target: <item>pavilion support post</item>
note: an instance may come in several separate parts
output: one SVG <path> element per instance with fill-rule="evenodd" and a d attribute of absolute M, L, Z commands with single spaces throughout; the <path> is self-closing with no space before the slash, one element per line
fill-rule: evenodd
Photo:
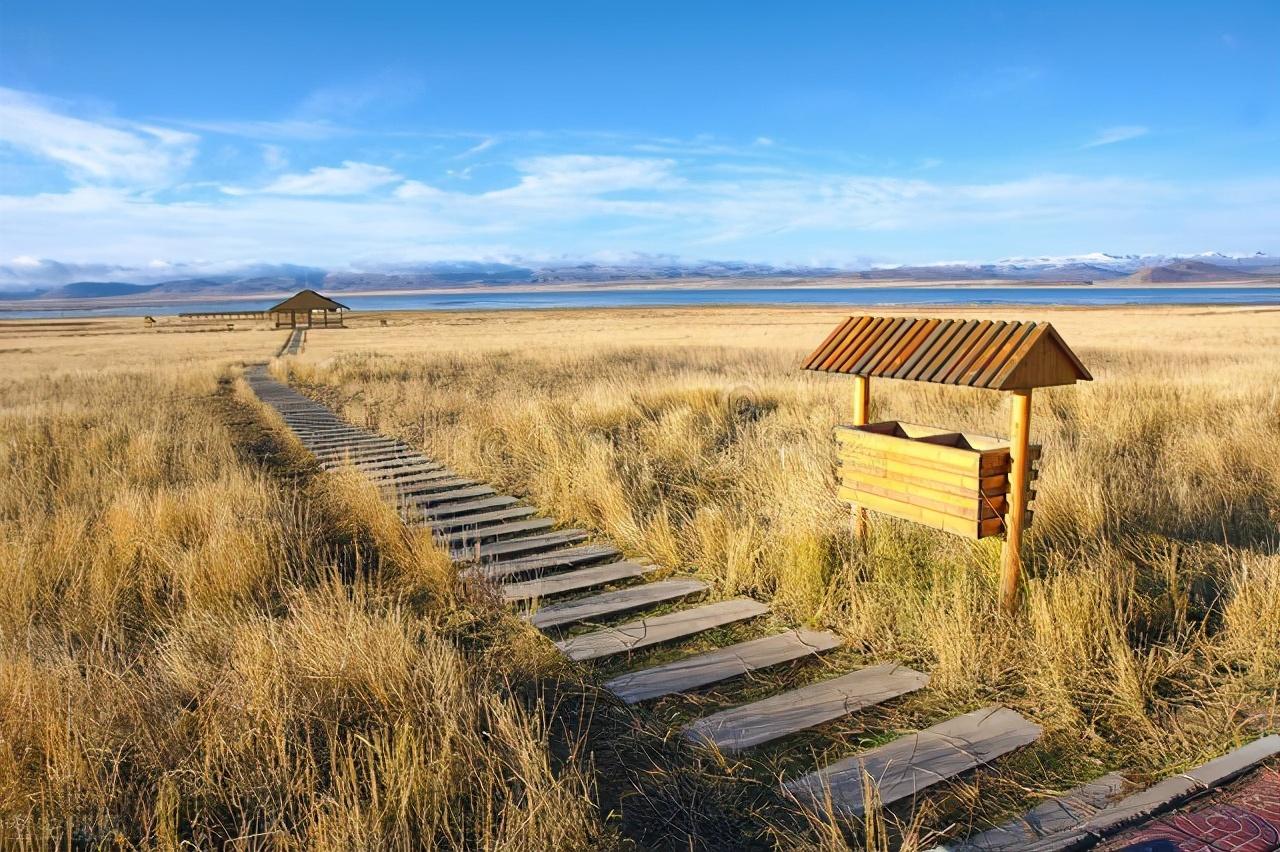
<path fill-rule="evenodd" d="M 866 425 L 869 421 L 869 407 L 870 399 L 869 376 L 854 375 L 853 404 L 853 418 L 852 425 L 859 426 Z M 861 544 L 865 545 L 868 533 L 868 510 L 864 507 L 854 505 L 852 509 L 853 515 L 852 520 L 854 537 Z"/>
<path fill-rule="evenodd" d="M 1001 557 L 1000 600 L 1003 611 L 1010 615 L 1017 611 L 1020 579 L 1022 570 L 1021 547 L 1028 492 L 1029 462 L 1028 458 L 1031 408 L 1031 389 L 1013 391 L 1011 395 L 1010 447 L 1011 463 L 1005 537 Z"/>

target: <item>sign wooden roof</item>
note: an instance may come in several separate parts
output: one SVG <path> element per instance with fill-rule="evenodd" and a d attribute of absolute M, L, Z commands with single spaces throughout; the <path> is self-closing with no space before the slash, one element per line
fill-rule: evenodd
<path fill-rule="evenodd" d="M 349 308 L 310 289 L 306 289 L 269 309 L 267 313 L 286 311 L 304 312 L 312 310 L 349 310 Z"/>
<path fill-rule="evenodd" d="M 855 316 L 843 321 L 804 362 L 804 369 L 861 376 L 891 378 L 1002 390 L 1026 389 L 1092 380 L 1092 376 L 1049 323 L 948 319 L 917 319 L 901 317 Z"/>

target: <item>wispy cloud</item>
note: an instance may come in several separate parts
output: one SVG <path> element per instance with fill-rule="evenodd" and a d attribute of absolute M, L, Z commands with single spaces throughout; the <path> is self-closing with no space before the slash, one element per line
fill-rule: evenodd
<path fill-rule="evenodd" d="M 1113 144 L 1141 137 L 1148 134 L 1149 128 L 1139 125 L 1123 125 L 1103 129 L 1090 141 L 1080 147 L 1086 149 Z"/>
<path fill-rule="evenodd" d="M 404 179 L 401 175 L 388 167 L 352 161 L 344 161 L 340 167 L 316 167 L 305 173 L 285 174 L 265 186 L 254 188 L 223 186 L 222 191 L 229 195 L 265 194 L 303 196 L 352 196 L 363 195 Z"/>
<path fill-rule="evenodd" d="M 66 115 L 65 105 L 12 89 L 0 88 L 0 143 L 60 164 L 72 178 L 84 182 L 127 183 L 149 187 L 166 182 L 185 170 L 195 156 L 199 138 L 193 134 L 159 126 L 123 121 L 92 121 Z"/>

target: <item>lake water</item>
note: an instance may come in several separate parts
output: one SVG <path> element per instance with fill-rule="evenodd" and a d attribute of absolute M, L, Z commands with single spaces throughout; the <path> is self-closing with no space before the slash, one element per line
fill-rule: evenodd
<path fill-rule="evenodd" d="M 874 287 L 841 289 L 821 288 L 654 289 L 555 291 L 497 289 L 440 294 L 366 295 L 334 294 L 336 298 L 356 311 L 459 310 L 717 305 L 805 305 L 868 308 L 887 305 L 924 306 L 969 305 L 1057 305 L 1092 306 L 1184 304 L 1255 304 L 1280 305 L 1280 287 L 1232 287 L 1128 288 L 1089 286 L 1062 287 Z M 170 304 L 118 306 L 73 310 L 0 309 L 0 318 L 25 318 L 172 315 L 182 312 L 243 311 L 264 310 L 279 301 L 269 298 L 258 300 L 216 300 Z"/>

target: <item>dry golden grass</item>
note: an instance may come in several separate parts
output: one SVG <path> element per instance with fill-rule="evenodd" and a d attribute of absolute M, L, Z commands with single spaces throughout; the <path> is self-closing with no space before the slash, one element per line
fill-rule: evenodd
<path fill-rule="evenodd" d="M 1021 618 L 995 616 L 995 542 L 974 544 L 897 522 L 879 521 L 865 553 L 850 538 L 848 509 L 834 499 L 831 426 L 847 417 L 848 382 L 797 373 L 795 362 L 842 314 L 824 309 L 708 309 L 397 315 L 353 317 L 354 328 L 310 333 L 304 356 L 279 366 L 351 418 L 409 439 L 457 468 L 523 494 L 562 519 L 592 526 L 630 550 L 713 581 L 718 593 L 767 598 L 788 622 L 832 626 L 862 659 L 898 659 L 934 674 L 930 689 L 892 709 L 741 763 L 682 753 L 644 735 L 691 709 L 664 704 L 657 719 L 619 716 L 602 723 L 571 670 L 482 591 L 459 584 L 447 559 L 402 525 L 363 480 L 349 473 L 314 479 L 296 445 L 276 443 L 244 387 L 229 385 L 228 359 L 273 355 L 286 333 L 262 330 L 189 334 L 142 328 L 140 319 L 93 321 L 93 332 L 0 327 L 6 369 L 0 427 L 0 845 L 33 848 L 70 841 L 83 847 L 380 848 L 599 848 L 615 841 L 601 810 L 620 809 L 623 827 L 652 842 L 709 839 L 672 815 L 698 807 L 727 840 L 756 835 L 786 848 L 919 848 L 941 827 L 957 831 L 1008 812 L 1027 797 L 1117 767 L 1155 774 L 1217 754 L 1260 728 L 1276 726 L 1280 657 L 1280 364 L 1280 313 L 1248 309 L 982 310 L 982 315 L 1051 319 L 1095 371 L 1097 383 L 1037 394 L 1033 430 L 1045 451 Z M 1043 744 L 991 773 L 954 785 L 904 826 L 876 813 L 854 839 L 835 826 L 795 824 L 766 805 L 773 776 L 994 699 L 1012 705 L 1046 726 Z M 986 392 L 874 382 L 872 414 L 996 434 L 1005 431 L 1004 401 Z M 584 717 L 609 735 L 581 742 L 574 727 Z"/>
<path fill-rule="evenodd" d="M 290 447 L 274 447 L 254 426 L 243 388 L 233 397 L 214 369 L 158 369 L 136 372 L 121 370 L 6 383 L 0 418 L 0 586 L 0 846 L 7 848 L 216 848 L 261 849 L 487 848 L 500 849 L 598 848 L 609 841 L 593 808 L 590 778 L 572 757 L 553 766 L 537 691 L 516 689 L 530 676 L 515 665 L 503 615 L 490 600 L 459 588 L 447 559 L 427 539 L 410 534 L 364 480 L 353 475 L 310 481 Z M 255 439 L 300 483 L 294 489 L 236 454 Z"/>
<path fill-rule="evenodd" d="M 972 543 L 899 522 L 880 520 L 865 552 L 851 542 L 848 508 L 835 501 L 831 426 L 848 418 L 848 381 L 798 373 L 795 363 L 839 318 L 831 312 L 806 310 L 572 311 L 540 314 L 398 317 L 399 325 L 311 335 L 305 356 L 290 366 L 294 380 L 357 421 L 408 439 L 457 469 L 522 494 L 566 521 L 597 529 L 629 550 L 713 581 L 718 592 L 768 599 L 789 621 L 833 627 L 871 658 L 902 661 L 933 673 L 917 718 L 938 720 L 951 710 L 1001 700 L 1044 724 L 1047 734 L 1028 780 L 1048 790 L 1115 766 L 1156 775 L 1218 754 L 1278 721 L 1276 684 L 1280 684 L 1280 455 L 1280 313 L 1263 309 L 981 311 L 1052 320 L 1094 370 L 1097 382 L 1036 394 L 1032 438 L 1045 446 L 1021 618 L 1002 619 L 994 607 L 998 542 Z M 873 419 L 895 418 L 988 434 L 1006 434 L 1006 402 L 992 392 L 873 381 Z"/>

